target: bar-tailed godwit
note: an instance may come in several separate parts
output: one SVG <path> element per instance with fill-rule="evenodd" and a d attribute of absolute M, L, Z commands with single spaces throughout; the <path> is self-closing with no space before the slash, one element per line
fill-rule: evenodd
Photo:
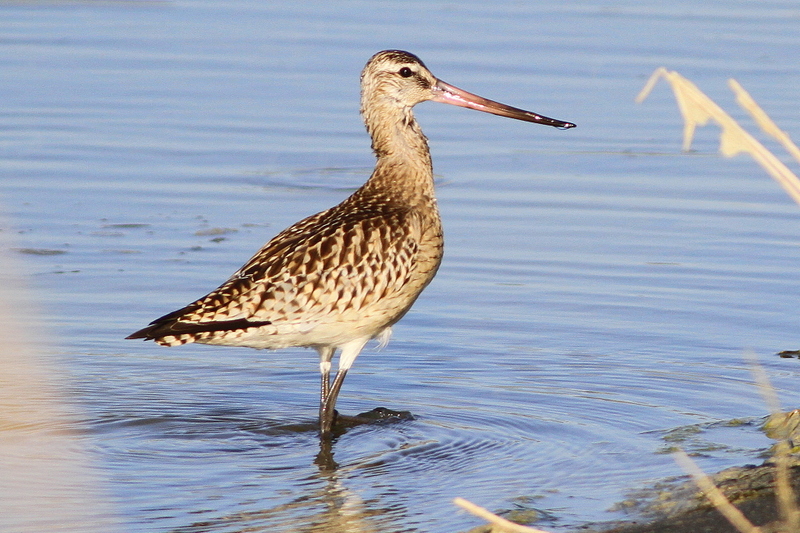
<path fill-rule="evenodd" d="M 448 84 L 434 77 L 418 57 L 405 51 L 388 50 L 377 53 L 368 61 L 361 75 L 361 110 L 377 161 L 375 170 L 365 184 L 339 205 L 302 220 L 278 234 L 217 289 L 185 307 L 155 320 L 148 326 L 130 335 L 129 339 L 144 338 L 169 347 L 192 342 L 273 350 L 295 346 L 316 348 L 320 358 L 321 388 L 319 415 L 321 436 L 329 436 L 336 421 L 335 403 L 346 374 L 366 343 L 374 337 L 387 342 L 392 326 L 402 318 L 437 272 L 443 253 L 442 227 L 434 192 L 432 164 L 427 140 L 411 112 L 414 105 L 429 100 L 456 105 L 516 119 L 567 129 L 575 125 L 488 100 Z M 332 357 L 340 350 L 337 376 L 330 382 Z"/>

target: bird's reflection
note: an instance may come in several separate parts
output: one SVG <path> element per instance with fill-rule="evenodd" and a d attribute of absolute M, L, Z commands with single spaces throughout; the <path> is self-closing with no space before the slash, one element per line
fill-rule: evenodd
<path fill-rule="evenodd" d="M 333 456 L 333 444 L 337 438 L 335 435 L 330 438 L 321 438 L 319 443 L 320 449 L 313 463 L 318 466 L 320 474 L 323 476 L 333 474 L 339 466 Z"/>
<path fill-rule="evenodd" d="M 300 531 L 316 533 L 377 533 L 381 531 L 397 530 L 396 524 L 403 521 L 404 510 L 395 505 L 383 508 L 379 499 L 372 498 L 365 500 L 358 491 L 348 488 L 350 475 L 379 460 L 386 450 L 354 459 L 349 459 L 347 464 L 341 465 L 334 459 L 335 449 L 341 439 L 356 427 L 369 426 L 378 427 L 382 425 L 414 419 L 409 411 L 396 411 L 381 407 L 353 416 L 337 414 L 336 425 L 332 433 L 319 439 L 319 452 L 309 461 L 317 470 L 308 477 L 306 469 L 298 467 L 299 491 L 290 501 L 259 510 L 234 512 L 217 518 L 208 519 L 173 529 L 172 533 L 212 533 L 216 531 L 247 531 L 253 533 L 280 531 Z M 308 438 L 310 431 L 317 431 L 317 424 L 305 423 L 279 426 L 281 431 L 287 431 Z"/>

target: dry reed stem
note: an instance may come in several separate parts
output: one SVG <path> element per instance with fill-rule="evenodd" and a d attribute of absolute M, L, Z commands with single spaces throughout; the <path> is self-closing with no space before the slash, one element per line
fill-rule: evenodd
<path fill-rule="evenodd" d="M 748 153 L 780 184 L 796 203 L 800 204 L 800 180 L 779 160 L 691 82 L 678 73 L 661 67 L 653 73 L 636 99 L 639 104 L 647 97 L 660 77 L 666 79 L 671 85 L 684 121 L 684 135 L 683 150 L 689 150 L 697 124 L 704 125 L 712 118 L 722 127 L 720 150 L 727 158 L 742 152 Z M 800 512 L 795 502 L 789 478 L 789 444 L 786 437 L 777 444 L 775 455 L 776 473 L 776 495 L 783 528 L 787 531 L 800 531 Z M 735 508 L 711 481 L 682 450 L 674 455 L 676 461 L 690 474 L 707 497 L 730 522 L 743 533 L 760 532 L 759 528 L 752 525 L 739 510 Z M 800 163 L 800 150 L 791 140 L 788 134 L 779 129 L 776 125 L 735 79 L 729 79 L 729 85 L 735 95 L 740 106 L 748 112 L 763 131 L 780 142 L 795 159 Z M 762 367 L 756 362 L 754 354 L 748 354 L 754 376 L 762 395 L 772 414 L 780 413 L 779 402 Z"/>
<path fill-rule="evenodd" d="M 672 453 L 674 459 L 682 469 L 691 475 L 695 482 L 708 499 L 720 512 L 728 521 L 742 533 L 760 533 L 761 529 L 755 526 L 745 517 L 741 511 L 731 504 L 721 491 L 717 488 L 711 480 L 683 450 Z"/>
<path fill-rule="evenodd" d="M 800 204 L 800 181 L 794 173 L 758 141 L 748 133 L 722 109 L 691 82 L 676 72 L 660 67 L 653 73 L 636 99 L 639 104 L 648 96 L 657 81 L 661 78 L 666 79 L 671 85 L 684 121 L 684 135 L 683 150 L 689 150 L 697 125 L 705 125 L 711 118 L 722 127 L 720 149 L 724 156 L 731 157 L 743 152 L 748 153 L 780 184 L 796 203 Z M 732 80 L 731 86 L 737 94 L 739 103 L 753 115 L 762 127 L 772 135 L 777 135 L 781 142 L 788 141 L 788 145 L 797 149 L 786 134 L 779 130 L 771 120 L 763 121 L 766 115 L 752 100 L 746 92 L 738 91 L 739 84 Z"/>
<path fill-rule="evenodd" d="M 548 533 L 545 531 L 518 524 L 496 515 L 488 510 L 460 497 L 453 499 L 453 503 L 461 507 L 472 514 L 481 518 L 492 524 L 492 526 L 502 531 L 506 531 L 512 533 Z"/>

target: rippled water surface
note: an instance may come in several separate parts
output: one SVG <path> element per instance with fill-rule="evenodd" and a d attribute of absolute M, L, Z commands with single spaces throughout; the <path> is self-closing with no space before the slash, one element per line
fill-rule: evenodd
<path fill-rule="evenodd" d="M 787 408 L 796 406 L 800 360 L 777 358 L 776 351 L 799 348 L 797 266 L 800 262 L 800 210 L 750 159 L 718 156 L 716 127 L 699 130 L 693 152 L 680 153 L 681 119 L 671 92 L 660 86 L 642 106 L 632 100 L 656 66 L 677 69 L 740 119 L 725 81 L 735 76 L 788 133 L 800 138 L 799 10 L 793 2 L 690 2 L 669 2 L 184 2 L 14 2 L 0 4 L 0 128 L 2 229 L 5 249 L 29 280 L 48 340 L 44 361 L 59 386 L 65 413 L 54 424 L 85 452 L 99 502 L 127 532 L 350 531 L 454 532 L 480 524 L 450 504 L 459 495 L 494 511 L 538 511 L 538 527 L 557 531 L 622 515 L 608 510 L 630 490 L 680 472 L 666 452 L 680 433 L 708 471 L 759 460 L 758 452 L 770 444 L 757 427 L 766 410 L 742 355 L 747 349 L 757 353 Z M 299 349 L 272 352 L 191 345 L 172 349 L 122 338 L 217 286 L 273 235 L 294 221 L 341 201 L 369 176 L 373 160 L 358 112 L 358 77 L 365 60 L 385 47 L 418 53 L 437 76 L 472 92 L 579 124 L 564 132 L 429 102 L 417 107 L 417 116 L 431 143 L 447 243 L 441 271 L 381 351 L 370 345 L 349 373 L 337 407 L 350 415 L 380 406 L 413 412 L 415 420 L 353 427 L 323 451 L 315 431 L 318 385 L 316 352 Z M 6 530 L 41 531 L 40 523 L 11 520 L 5 512 Z"/>

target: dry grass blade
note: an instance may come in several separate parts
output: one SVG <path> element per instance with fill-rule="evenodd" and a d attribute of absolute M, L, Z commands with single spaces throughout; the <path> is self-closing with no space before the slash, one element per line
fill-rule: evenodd
<path fill-rule="evenodd" d="M 481 518 L 492 524 L 498 531 L 505 531 L 511 533 L 548 533 L 545 531 L 518 524 L 496 515 L 488 510 L 460 497 L 453 499 L 453 503 L 464 509 L 472 514 Z"/>
<path fill-rule="evenodd" d="M 684 451 L 673 452 L 673 458 L 685 471 L 691 475 L 695 482 L 709 500 L 730 523 L 742 533 L 760 533 L 761 529 L 755 526 L 744 516 L 740 510 L 733 506 L 720 490 L 716 487 L 710 479 Z"/>
<path fill-rule="evenodd" d="M 800 149 L 796 146 L 787 133 L 777 127 L 773 121 L 753 99 L 747 91 L 734 79 L 729 79 L 729 85 L 736 96 L 738 102 L 742 108 L 749 112 L 755 121 L 764 132 L 774 138 L 783 145 L 786 150 L 800 163 Z"/>
<path fill-rule="evenodd" d="M 744 355 L 751 367 L 751 372 L 762 396 L 771 414 L 780 413 L 780 404 L 773 388 L 770 383 L 767 375 L 763 368 L 758 362 L 756 354 L 751 350 L 747 350 Z"/>
<path fill-rule="evenodd" d="M 705 125 L 711 118 L 722 127 L 720 150 L 724 155 L 729 157 L 743 152 L 748 153 L 780 184 L 796 203 L 800 204 L 800 179 L 785 165 L 759 142 L 748 133 L 722 109 L 691 82 L 675 71 L 669 71 L 662 67 L 654 72 L 636 99 L 637 102 L 642 102 L 649 94 L 657 81 L 662 78 L 666 79 L 671 85 L 684 120 L 684 137 L 683 150 L 689 150 L 697 125 Z M 759 107 L 760 115 L 767 116 Z"/>

